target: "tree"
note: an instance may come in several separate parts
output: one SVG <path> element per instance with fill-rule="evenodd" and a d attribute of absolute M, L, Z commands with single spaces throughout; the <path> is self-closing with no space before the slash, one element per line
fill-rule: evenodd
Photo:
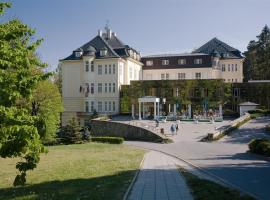
<path fill-rule="evenodd" d="M 20 101 L 31 101 L 34 90 L 39 82 L 48 78 L 49 74 L 39 72 L 47 65 L 40 61 L 36 54 L 36 50 L 42 41 L 43 40 L 37 40 L 33 41 L 34 31 L 17 19 L 16 19 L 0 24 L 0 156 L 4 158 L 9 157 L 20 157 L 23 159 L 15 165 L 19 172 L 14 181 L 14 185 L 23 185 L 26 181 L 26 174 L 27 170 L 33 170 L 39 161 L 41 153 L 45 151 L 44 146 L 42 145 L 36 124 L 38 117 L 32 115 L 27 108 L 21 106 Z M 4 14 L 4 9 L 12 5 L 8 3 L 0 3 L 0 15 Z"/>
<path fill-rule="evenodd" d="M 252 79 L 256 79 L 260 80 L 270 79 L 270 30 L 266 24 L 262 31 L 257 37 L 257 41 L 253 40 L 249 42 L 247 49 L 247 51 L 243 54 L 247 57 L 246 58 L 244 65 L 244 75 L 245 81 Z"/>
<path fill-rule="evenodd" d="M 56 135 L 56 133 L 60 123 L 60 117 L 59 113 L 63 111 L 61 96 L 58 89 L 57 85 L 48 80 L 46 80 L 39 83 L 33 93 L 33 96 L 30 107 L 31 107 L 31 114 L 38 117 L 37 124 L 38 131 L 40 135 L 43 142 L 46 141 L 50 141 L 54 139 Z"/>
<path fill-rule="evenodd" d="M 82 140 L 82 136 L 81 131 L 80 133 L 81 128 L 78 123 L 78 121 L 74 118 L 73 117 L 65 127 L 63 127 L 62 133 L 63 131 L 62 138 L 63 142 L 67 144 L 71 144 L 80 143 Z"/>

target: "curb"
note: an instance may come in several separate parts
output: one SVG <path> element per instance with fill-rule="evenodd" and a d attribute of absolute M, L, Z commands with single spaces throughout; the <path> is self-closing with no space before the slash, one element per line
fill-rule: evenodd
<path fill-rule="evenodd" d="M 218 176 L 213 174 L 214 173 L 209 172 L 194 164 L 184 159 L 174 155 L 167 153 L 163 151 L 149 148 L 139 147 L 140 148 L 148 150 L 154 151 L 165 154 L 166 155 L 174 158 L 186 163 L 191 166 L 195 168 L 199 171 L 213 178 L 217 179 L 222 183 L 228 187 L 236 189 L 244 194 L 246 194 L 256 199 L 260 199 L 255 194 L 248 192 L 238 186 L 233 184 Z M 133 146 L 138 147 L 138 146 L 133 145 Z"/>
<path fill-rule="evenodd" d="M 134 184 L 137 179 L 139 173 L 142 167 L 142 165 L 145 159 L 145 155 L 147 154 L 144 154 L 143 159 L 142 158 L 141 162 L 139 166 L 139 170 L 138 168 L 128 188 L 126 192 L 125 193 L 124 198 L 123 196 L 123 200 L 127 200 L 128 197 L 130 192 L 131 192 L 131 190 Z"/>

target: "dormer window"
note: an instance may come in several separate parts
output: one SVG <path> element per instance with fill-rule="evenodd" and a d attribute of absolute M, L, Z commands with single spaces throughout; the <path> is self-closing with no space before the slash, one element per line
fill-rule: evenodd
<path fill-rule="evenodd" d="M 133 57 L 133 51 L 131 50 L 129 50 L 129 53 L 130 57 Z"/>
<path fill-rule="evenodd" d="M 106 56 L 107 53 L 107 49 L 106 48 L 102 48 L 100 51 L 100 56 Z"/>
<path fill-rule="evenodd" d="M 78 57 L 76 58 L 81 57 L 82 53 L 83 52 L 75 52 L 75 57 Z"/>
<path fill-rule="evenodd" d="M 153 60 L 147 60 L 146 62 L 146 66 L 153 66 Z"/>
<path fill-rule="evenodd" d="M 201 58 L 199 59 L 194 59 L 194 64 L 202 64 L 202 59 Z"/>
<path fill-rule="evenodd" d="M 178 64 L 181 65 L 185 65 L 186 63 L 186 59 L 178 59 Z"/>
<path fill-rule="evenodd" d="M 162 65 L 169 65 L 169 60 L 162 60 Z"/>

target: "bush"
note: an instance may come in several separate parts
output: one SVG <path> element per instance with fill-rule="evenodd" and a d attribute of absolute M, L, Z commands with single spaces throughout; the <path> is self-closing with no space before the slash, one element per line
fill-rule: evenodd
<path fill-rule="evenodd" d="M 252 153 L 255 153 L 267 156 L 270 156 L 270 140 L 266 139 L 256 139 L 252 140 L 249 144 L 249 148 Z"/>
<path fill-rule="evenodd" d="M 108 143 L 113 144 L 122 144 L 124 140 L 123 138 L 119 137 L 91 137 L 91 141 L 96 142 Z"/>
<path fill-rule="evenodd" d="M 265 128 L 266 131 L 269 132 L 270 132 L 270 125 L 267 125 Z"/>

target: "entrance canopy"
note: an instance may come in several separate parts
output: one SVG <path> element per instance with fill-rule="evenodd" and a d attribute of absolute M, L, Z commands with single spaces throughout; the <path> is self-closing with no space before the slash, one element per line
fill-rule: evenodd
<path fill-rule="evenodd" d="M 143 119 L 145 115 L 145 110 L 144 103 L 153 103 L 154 105 L 154 119 L 156 119 L 156 115 L 160 116 L 159 115 L 159 105 L 160 99 L 154 96 L 144 96 L 140 98 L 138 98 L 139 108 L 139 120 L 141 120 L 141 104 L 142 102 L 143 110 Z"/>

